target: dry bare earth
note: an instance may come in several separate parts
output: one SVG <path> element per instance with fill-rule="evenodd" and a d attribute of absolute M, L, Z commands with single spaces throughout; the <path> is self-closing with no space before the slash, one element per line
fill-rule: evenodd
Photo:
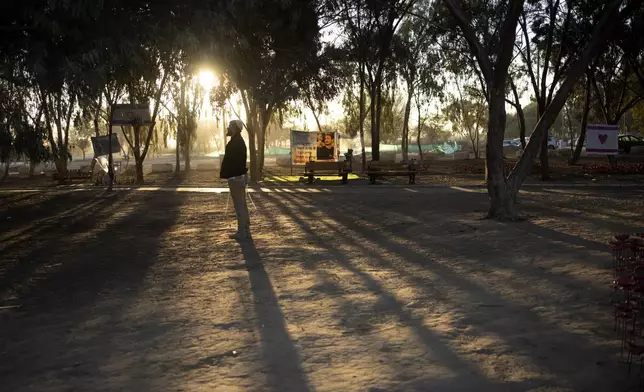
<path fill-rule="evenodd" d="M 620 391 L 637 384 L 637 377 L 627 378 L 625 365 L 619 362 L 619 341 L 612 329 L 611 309 L 607 307 L 610 259 L 603 244 L 614 232 L 641 230 L 642 192 L 612 193 L 593 191 L 542 191 L 526 193 L 519 200 L 530 220 L 513 225 L 478 220 L 486 206 L 486 195 L 472 191 L 368 188 L 364 192 L 266 193 L 253 195 L 259 211 L 254 217 L 255 242 L 241 246 L 223 238 L 231 217 L 223 214 L 227 196 L 214 194 L 121 192 L 111 199 L 98 199 L 93 192 L 0 195 L 0 306 L 21 306 L 0 310 L 0 384 L 5 391 L 608 391 Z"/>

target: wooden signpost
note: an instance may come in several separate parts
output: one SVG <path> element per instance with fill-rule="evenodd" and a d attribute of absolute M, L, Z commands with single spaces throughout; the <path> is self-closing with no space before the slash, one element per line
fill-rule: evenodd
<path fill-rule="evenodd" d="M 109 135 L 113 135 L 112 130 L 113 126 L 132 126 L 151 125 L 152 121 L 148 105 L 134 104 L 115 104 L 111 106 L 111 111 L 109 127 Z M 111 191 L 113 186 L 114 180 L 112 137 L 109 137 L 108 148 L 108 169 L 110 180 L 108 191 Z"/>

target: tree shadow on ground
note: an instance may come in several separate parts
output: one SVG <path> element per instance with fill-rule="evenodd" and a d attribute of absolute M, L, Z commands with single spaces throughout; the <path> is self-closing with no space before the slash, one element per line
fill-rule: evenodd
<path fill-rule="evenodd" d="M 450 381 L 449 390 L 466 390 L 475 386 L 481 390 L 497 390 L 501 388 L 508 388 L 513 383 L 500 383 L 490 379 L 480 372 L 476 365 L 458 355 L 450 346 L 450 342 L 442 336 L 426 327 L 422 319 L 417 317 L 412 311 L 399 301 L 376 279 L 371 275 L 352 263 L 349 257 L 335 245 L 335 241 L 322 239 L 320 232 L 329 232 L 325 229 L 317 231 L 308 222 L 314 220 L 305 213 L 300 213 L 297 202 L 287 205 L 269 193 L 263 196 L 282 213 L 288 216 L 301 227 L 307 240 L 326 250 L 340 266 L 354 274 L 364 286 L 378 298 L 378 303 L 369 311 L 384 314 L 389 314 L 396 318 L 398 323 L 412 329 L 416 335 L 430 351 L 434 352 L 440 360 L 442 365 L 448 367 L 455 376 Z M 348 306 L 343 308 L 349 313 L 342 315 L 347 318 L 356 317 L 350 313 L 356 310 L 356 306 Z M 387 262 L 381 259 L 376 259 L 373 266 L 388 267 Z M 341 221 L 345 223 L 351 221 L 351 215 L 344 214 Z M 325 211 L 331 219 L 337 218 L 332 209 Z M 435 387 L 431 380 L 427 380 L 425 388 Z M 513 385 L 519 390 L 523 390 L 530 384 L 529 380 L 526 386 Z M 284 199 L 290 198 L 283 194 Z M 384 242 L 382 246 L 388 246 Z"/>
<path fill-rule="evenodd" d="M 5 315 L 0 332 L 11 344 L 6 344 L 4 355 L 13 359 L 0 365 L 0 370 L 8 390 L 34 389 L 45 390 L 55 380 L 64 388 L 87 390 L 159 390 L 158 381 L 139 372 L 146 353 L 134 351 L 138 344 L 152 341 L 164 334 L 173 333 L 166 327 L 141 324 L 135 326 L 137 333 L 123 329 L 128 322 L 122 318 L 137 297 L 150 268 L 159 262 L 159 249 L 163 234 L 174 225 L 185 195 L 179 194 L 140 194 L 119 192 L 119 201 L 110 206 L 125 206 L 118 210 L 106 205 L 100 214 L 88 214 L 77 218 L 74 224 L 60 223 L 53 230 L 40 234 L 41 240 L 27 254 L 19 249 L 15 250 L 17 271 L 5 276 L 2 287 L 17 286 L 14 294 L 22 306 L 21 311 Z M 120 373 L 110 372 L 111 367 L 120 368 Z M 123 339 L 132 338 L 130 345 L 124 344 Z M 127 363 L 130 367 L 118 367 Z"/>
<path fill-rule="evenodd" d="M 443 346 L 441 357 L 450 358 L 449 364 L 455 363 L 454 368 L 460 368 L 469 366 L 452 353 L 447 342 L 443 343 L 419 324 L 414 324 L 413 318 L 392 295 L 387 294 L 378 282 L 355 266 L 351 262 L 343 253 L 336 248 L 337 241 L 345 241 L 348 246 L 356 246 L 365 238 L 369 244 L 376 244 L 389 253 L 394 253 L 404 260 L 417 264 L 437 275 L 442 283 L 465 294 L 471 299 L 500 305 L 498 309 L 483 320 L 470 319 L 467 313 L 458 315 L 460 322 L 468 326 L 475 335 L 484 336 L 491 334 L 502 337 L 513 352 L 521 354 L 549 373 L 555 375 L 560 385 L 580 383 L 593 386 L 593 381 L 573 378 L 570 372 L 571 363 L 565 358 L 556 358 L 548 357 L 548 350 L 554 347 L 541 347 L 546 350 L 540 354 L 535 342 L 547 343 L 538 336 L 548 337 L 547 341 L 552 344 L 572 347 L 576 353 L 584 352 L 588 358 L 599 356 L 610 356 L 611 347 L 598 346 L 583 336 L 564 329 L 559 325 L 545 319 L 533 309 L 512 301 L 475 283 L 476 279 L 468 273 L 456 272 L 449 266 L 416 252 L 400 242 L 400 235 L 385 234 L 372 229 L 383 223 L 380 217 L 375 217 L 366 225 L 362 224 L 369 214 L 361 215 L 362 219 L 356 219 L 354 206 L 349 203 L 342 205 L 346 208 L 327 208 L 324 212 L 329 220 L 337 222 L 337 226 L 324 228 L 319 225 L 314 230 L 309 222 L 322 222 L 311 218 L 307 212 L 298 208 L 302 204 L 302 199 L 317 205 L 306 196 L 280 195 L 290 202 L 287 207 L 285 203 L 269 195 L 265 195 L 282 213 L 290 215 L 301 227 L 309 240 L 317 241 L 319 246 L 328 250 L 341 265 L 361 278 L 362 282 L 377 295 L 387 302 L 383 308 L 379 307 L 377 311 L 389 308 L 401 317 L 401 323 L 409 325 L 410 321 L 414 328 L 428 345 L 435 349 L 438 342 Z M 380 257 L 374 249 L 367 245 L 360 250 L 367 253 L 374 267 L 392 270 L 405 277 L 414 287 L 425 288 L 435 283 L 409 273 L 403 264 L 397 264 Z M 519 316 L 533 328 L 531 341 L 526 341 L 521 335 L 522 331 L 508 323 L 502 324 L 494 323 L 496 319 Z M 440 248 L 430 248 L 441 259 L 460 258 L 459 248 L 446 249 L 442 242 Z M 320 240 L 319 232 L 327 233 L 335 230 L 334 240 Z M 531 386 L 546 386 L 551 383 L 545 379 L 532 380 Z M 346 228 L 347 233 L 337 233 L 338 226 Z"/>

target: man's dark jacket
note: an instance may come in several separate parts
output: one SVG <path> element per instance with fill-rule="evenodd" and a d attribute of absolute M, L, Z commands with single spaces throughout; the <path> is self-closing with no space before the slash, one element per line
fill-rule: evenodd
<path fill-rule="evenodd" d="M 240 133 L 238 133 L 234 136 L 233 136 L 226 146 L 224 158 L 221 167 L 220 178 L 226 179 L 246 174 L 247 173 L 246 160 L 247 158 L 246 145 Z"/>

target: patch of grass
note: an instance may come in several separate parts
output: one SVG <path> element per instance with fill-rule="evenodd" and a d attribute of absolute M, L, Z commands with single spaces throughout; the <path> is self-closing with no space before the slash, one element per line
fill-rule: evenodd
<path fill-rule="evenodd" d="M 264 179 L 265 182 L 299 182 L 302 177 L 294 175 L 293 176 L 289 175 L 284 175 L 282 176 L 269 176 Z M 336 177 L 328 177 L 318 177 L 320 181 L 340 181 L 342 178 L 338 176 Z M 354 174 L 350 174 L 348 177 L 349 180 L 357 180 L 361 178 Z"/>

